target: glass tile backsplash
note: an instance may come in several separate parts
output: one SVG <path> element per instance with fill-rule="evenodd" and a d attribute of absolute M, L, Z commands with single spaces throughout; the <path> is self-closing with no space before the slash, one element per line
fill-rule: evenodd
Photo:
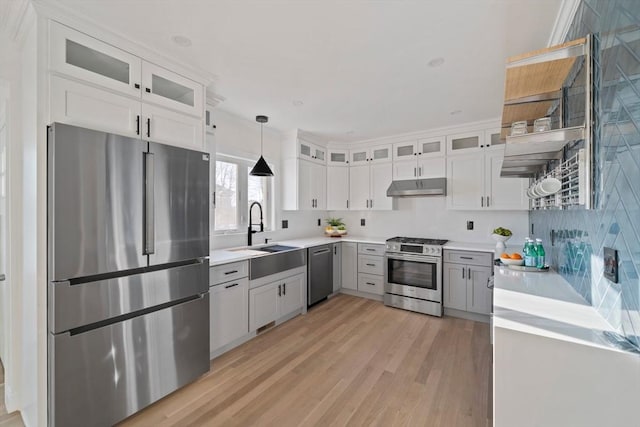
<path fill-rule="evenodd" d="M 535 237 L 543 238 L 552 264 L 598 312 L 636 347 L 640 349 L 640 88 L 640 0 L 582 0 L 566 40 L 572 40 L 593 32 L 599 51 L 596 58 L 595 81 L 598 103 L 595 107 L 596 200 L 600 207 L 589 211 L 582 209 L 558 211 L 531 211 L 530 217 Z M 618 250 L 619 268 L 619 283 L 612 283 L 603 276 L 603 247 L 610 247 Z"/>

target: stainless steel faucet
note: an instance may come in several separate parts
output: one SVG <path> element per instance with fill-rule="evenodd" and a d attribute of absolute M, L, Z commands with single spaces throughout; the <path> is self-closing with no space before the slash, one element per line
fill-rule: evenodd
<path fill-rule="evenodd" d="M 263 216 L 263 212 L 262 207 L 260 203 L 255 201 L 249 206 L 249 214 L 248 237 L 248 246 L 252 246 L 252 234 L 259 232 L 252 229 L 254 225 L 260 225 L 260 232 L 264 232 Z M 260 212 L 260 224 L 252 224 L 252 210 L 254 205 L 258 205 Z"/>

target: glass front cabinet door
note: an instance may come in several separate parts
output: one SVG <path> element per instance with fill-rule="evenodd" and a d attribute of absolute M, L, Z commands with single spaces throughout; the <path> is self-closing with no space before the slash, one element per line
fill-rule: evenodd
<path fill-rule="evenodd" d="M 51 67 L 54 71 L 99 85 L 123 93 L 139 97 L 141 92 L 141 59 L 129 53 L 65 26 L 56 22 L 51 22 L 50 32 Z"/>

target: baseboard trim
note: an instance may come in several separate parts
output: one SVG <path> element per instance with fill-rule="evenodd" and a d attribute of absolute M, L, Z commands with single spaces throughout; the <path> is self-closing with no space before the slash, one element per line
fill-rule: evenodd
<path fill-rule="evenodd" d="M 378 301 L 383 302 L 383 296 L 375 294 L 348 289 L 342 288 L 339 291 L 339 293 L 365 298 Z"/>
<path fill-rule="evenodd" d="M 469 312 L 455 309 L 448 308 L 444 307 L 444 316 L 456 317 L 459 318 L 486 323 L 490 323 L 490 316 L 482 314 Z"/>

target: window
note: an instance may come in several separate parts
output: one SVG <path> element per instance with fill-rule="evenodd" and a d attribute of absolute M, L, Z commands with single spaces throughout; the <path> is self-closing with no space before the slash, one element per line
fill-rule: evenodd
<path fill-rule="evenodd" d="M 221 233 L 245 232 L 248 225 L 248 210 L 251 203 L 256 202 L 260 203 L 263 209 L 263 222 L 266 231 L 272 229 L 273 220 L 271 199 L 273 178 L 251 176 L 249 173 L 255 162 L 219 154 L 215 163 L 215 189 L 214 232 Z M 253 217 L 253 224 L 259 224 L 259 209 L 254 206 Z"/>

